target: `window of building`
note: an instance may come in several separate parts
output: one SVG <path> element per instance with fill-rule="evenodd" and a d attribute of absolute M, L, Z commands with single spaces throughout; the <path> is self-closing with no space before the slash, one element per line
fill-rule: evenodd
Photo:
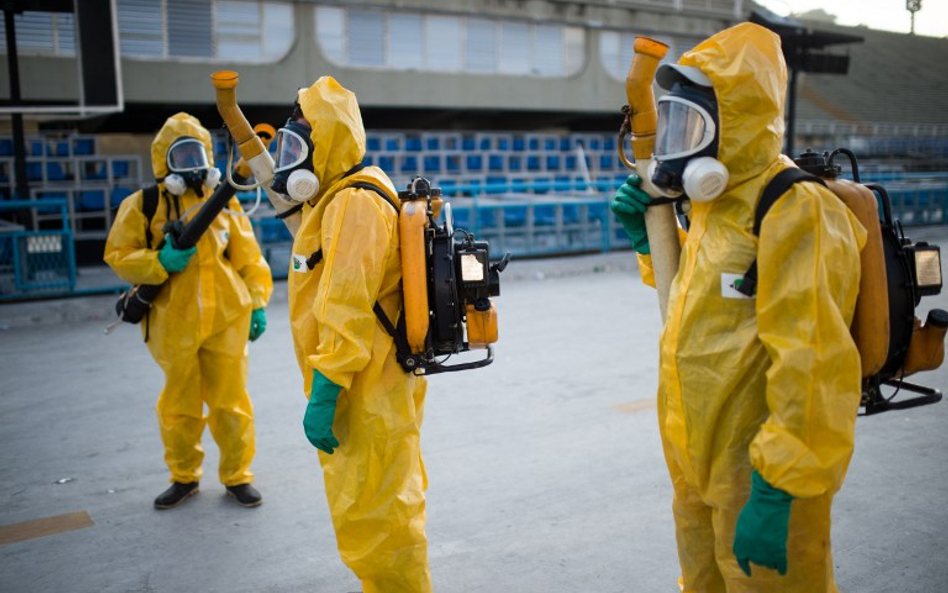
<path fill-rule="evenodd" d="M 14 22 L 18 54 L 29 55 L 45 55 L 70 57 L 75 56 L 75 37 L 74 18 L 72 13 L 29 12 L 15 13 Z M 5 27 L 0 26 L 0 53 L 6 53 L 6 34 Z"/>
<path fill-rule="evenodd" d="M 426 23 L 427 61 L 428 69 L 445 72 L 457 72 L 461 70 L 461 21 L 458 17 L 435 16 L 425 17 Z"/>
<path fill-rule="evenodd" d="M 236 61 L 241 62 L 274 62 L 290 51 L 294 35 L 292 5 L 288 3 L 251 0 L 118 0 L 118 20 L 121 55 L 127 57 L 166 59 L 171 58 Z"/>
<path fill-rule="evenodd" d="M 504 21 L 491 19 L 406 12 L 390 12 L 379 9 L 371 9 L 318 6 L 316 10 L 316 38 L 327 59 L 339 66 L 464 73 L 524 75 L 546 77 L 565 77 L 578 73 L 585 63 L 585 30 L 579 27 L 534 24 L 524 21 Z"/>
<path fill-rule="evenodd" d="M 495 23 L 489 20 L 473 19 L 468 19 L 466 23 L 465 54 L 465 70 L 474 73 L 493 73 L 497 63 L 497 28 Z"/>
<path fill-rule="evenodd" d="M 392 67 L 419 70 L 424 67 L 424 53 L 425 41 L 423 33 L 424 22 L 420 15 L 414 14 L 392 14 L 389 20 L 388 51 L 388 59 L 387 66 Z"/>
<path fill-rule="evenodd" d="M 316 26 L 316 35 L 323 52 L 328 59 L 335 63 L 347 63 L 346 48 L 345 13 L 344 9 L 332 7 L 319 7 L 317 11 Z"/>
<path fill-rule="evenodd" d="M 386 51 L 386 23 L 380 12 L 368 10 L 350 10 L 348 14 L 346 33 L 348 40 L 348 59 L 353 65 L 362 66 L 383 66 L 386 61 L 385 55 Z"/>

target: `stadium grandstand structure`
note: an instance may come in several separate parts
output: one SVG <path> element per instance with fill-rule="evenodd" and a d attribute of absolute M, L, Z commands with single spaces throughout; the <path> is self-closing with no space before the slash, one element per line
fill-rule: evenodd
<path fill-rule="evenodd" d="M 616 0 L 588 2 L 561 0 L 445 0 L 436 7 L 424 0 L 385 0 L 336 2 L 256 0 L 115 0 L 123 111 L 79 119 L 25 116 L 27 196 L 17 196 L 10 130 L 0 123 L 0 277 L 28 278 L 31 263 L 60 249 L 61 265 L 42 264 L 43 278 L 57 268 L 68 281 L 68 261 L 78 262 L 81 273 L 72 275 L 80 289 L 90 267 L 100 266 L 105 237 L 121 200 L 152 181 L 149 147 L 154 134 L 168 116 L 183 110 L 196 115 L 214 133 L 216 166 L 226 167 L 227 139 L 214 103 L 209 73 L 226 68 L 240 72 L 239 101 L 250 122 L 278 126 L 286 119 L 298 88 L 330 73 L 358 96 L 367 133 L 366 164 L 381 166 L 401 189 L 417 174 L 444 190 L 458 223 L 492 242 L 492 252 L 531 256 L 627 248 L 628 241 L 607 209 L 613 191 L 628 173 L 615 156 L 626 75 L 637 35 L 668 43 L 671 62 L 708 35 L 744 20 L 759 6 L 748 0 Z M 944 224 L 948 197 L 948 40 L 803 21 L 805 26 L 862 37 L 864 42 L 846 46 L 850 67 L 847 76 L 801 73 L 798 83 L 794 153 L 850 148 L 857 154 L 863 180 L 885 183 L 901 224 Z M 72 15 L 28 11 L 15 16 L 23 99 L 50 102 L 76 94 L 78 84 Z M 276 276 L 286 274 L 290 237 L 265 200 L 251 218 Z M 47 292 L 0 287 L 0 298 L 22 298 Z M 0 98 L 9 94 L 6 60 L 0 60 Z M 59 239 L 26 238 L 29 233 L 51 233 Z M 241 193 L 246 208 L 252 207 L 254 193 Z"/>

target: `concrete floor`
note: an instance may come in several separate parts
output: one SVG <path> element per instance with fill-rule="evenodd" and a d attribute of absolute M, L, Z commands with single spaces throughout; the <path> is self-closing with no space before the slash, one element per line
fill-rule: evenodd
<path fill-rule="evenodd" d="M 427 529 L 433 580 L 437 592 L 675 592 L 678 571 L 670 506 L 671 490 L 660 449 L 654 405 L 659 319 L 654 292 L 641 284 L 629 253 L 512 263 L 505 274 L 499 307 L 501 339 L 494 364 L 485 369 L 431 377 L 422 446 L 430 480 Z M 205 432 L 206 470 L 199 495 L 174 511 L 155 512 L 151 500 L 168 484 L 153 405 L 163 380 L 134 327 L 124 325 L 108 337 L 101 332 L 111 315 L 112 296 L 1 306 L 0 313 L 0 527 L 85 511 L 93 525 L 0 545 L 0 592 L 353 592 L 361 587 L 337 556 L 316 452 L 305 440 L 300 424 L 305 403 L 291 345 L 283 282 L 270 308 L 268 332 L 251 347 L 249 388 L 256 410 L 258 453 L 253 467 L 266 503 L 252 510 L 236 507 L 216 480 L 217 448 Z M 846 483 L 834 509 L 834 553 L 840 591 L 866 593 L 934 593 L 948 590 L 948 481 L 944 454 L 948 401 L 938 405 L 859 419 L 856 450 Z M 948 368 L 917 377 L 920 383 L 948 389 Z M 948 228 L 917 230 L 913 236 L 946 243 Z M 948 306 L 948 295 L 924 299 L 921 310 Z"/>

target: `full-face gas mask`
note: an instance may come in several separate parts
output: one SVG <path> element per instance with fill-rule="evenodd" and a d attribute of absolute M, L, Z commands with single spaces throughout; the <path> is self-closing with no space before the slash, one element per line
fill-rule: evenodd
<path fill-rule="evenodd" d="M 210 165 L 205 145 L 200 140 L 190 137 L 182 137 L 175 141 L 169 148 L 166 155 L 166 161 L 169 172 L 163 179 L 166 190 L 176 196 L 181 196 L 190 188 L 203 198 L 203 189 L 213 190 L 218 184 L 221 178 L 220 170 Z"/>
<path fill-rule="evenodd" d="M 671 84 L 669 92 L 657 100 L 657 126 L 655 146 L 649 174 L 653 185 L 667 197 L 676 198 L 683 195 L 693 201 L 704 202 L 712 200 L 724 192 L 728 179 L 728 170 L 716 157 L 718 153 L 719 133 L 716 98 L 707 76 L 689 73 L 702 83 L 707 82 L 707 86 L 699 84 L 679 73 L 686 67 L 676 66 L 674 70 L 680 77 Z"/>
<path fill-rule="evenodd" d="M 312 162 L 313 145 L 310 137 L 311 127 L 295 115 L 290 117 L 284 126 L 277 131 L 277 145 L 273 179 L 271 189 L 289 200 L 296 202 L 304 202 L 313 198 L 319 190 L 319 180 L 314 172 Z"/>

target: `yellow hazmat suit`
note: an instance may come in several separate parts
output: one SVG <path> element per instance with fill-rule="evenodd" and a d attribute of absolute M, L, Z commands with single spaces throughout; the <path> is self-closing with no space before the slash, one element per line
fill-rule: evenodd
<path fill-rule="evenodd" d="M 197 251 L 184 270 L 171 276 L 158 261 L 158 246 L 166 220 L 175 220 L 189 211 L 192 216 L 211 193 L 206 188 L 202 199 L 190 188 L 179 197 L 172 196 L 159 182 L 160 198 L 151 225 L 152 245 L 146 245 L 146 219 L 142 211 L 142 191 L 137 192 L 122 202 L 108 237 L 104 258 L 121 279 L 132 284 L 157 284 L 167 281 L 142 325 L 151 354 L 164 372 L 167 380 L 156 404 L 171 482 L 190 483 L 201 479 L 203 454 L 200 440 L 206 422 L 220 450 L 219 480 L 227 487 L 253 482 L 250 465 L 255 452 L 253 409 L 246 388 L 249 326 L 252 309 L 265 308 L 273 288 L 269 266 L 263 258 L 247 218 L 222 211 L 197 243 Z M 195 117 L 180 112 L 167 120 L 152 143 L 151 152 L 155 179 L 162 179 L 168 172 L 166 153 L 172 142 L 185 135 L 201 140 L 211 158 L 211 136 Z M 227 209 L 240 213 L 240 205 L 235 197 Z M 205 402 L 210 412 L 204 414 Z"/>
<path fill-rule="evenodd" d="M 387 175 L 373 166 L 346 177 L 342 175 L 361 162 L 365 153 L 365 134 L 356 97 L 330 77 L 323 77 L 297 95 L 302 111 L 312 128 L 313 166 L 320 183 L 319 193 L 302 210 L 302 223 L 295 239 L 287 286 L 294 345 L 308 395 L 315 368 L 340 388 L 333 431 L 340 444 L 332 456 L 319 452 L 329 506 L 342 559 L 361 580 L 364 593 L 430 592 L 431 588 L 425 530 L 425 493 L 427 481 L 420 450 L 420 436 L 426 380 L 405 372 L 396 362 L 394 342 L 375 317 L 372 306 L 378 301 L 390 319 L 396 320 L 401 310 L 401 277 L 397 211 L 374 191 L 349 187 L 359 181 L 373 183 L 397 201 L 397 193 Z M 304 261 L 318 251 L 323 255 L 311 270 Z"/>
<path fill-rule="evenodd" d="M 734 593 L 770 591 L 809 593 L 836 592 L 830 548 L 830 509 L 832 497 L 842 483 L 853 448 L 854 427 L 861 393 L 860 359 L 849 330 L 859 283 L 859 254 L 867 234 L 844 204 L 827 190 L 811 183 L 794 185 L 767 213 L 758 240 L 752 232 L 756 204 L 765 185 L 791 162 L 780 154 L 784 129 L 783 119 L 786 71 L 778 36 L 761 27 L 746 22 L 714 35 L 683 55 L 678 64 L 700 68 L 712 81 L 718 104 L 720 128 L 719 158 L 731 174 L 725 193 L 711 202 L 692 202 L 691 225 L 683 246 L 679 271 L 670 289 L 667 319 L 661 338 L 658 407 L 663 448 L 674 487 L 673 508 L 684 588 L 687 593 Z M 732 551 L 736 519 L 749 494 L 753 467 L 769 484 L 796 497 L 791 506 L 786 577 L 755 565 L 749 578 L 739 568 Z M 759 281 L 756 298 L 744 298 L 729 286 L 758 257 Z M 649 256 L 640 256 L 644 277 L 649 277 Z"/>

